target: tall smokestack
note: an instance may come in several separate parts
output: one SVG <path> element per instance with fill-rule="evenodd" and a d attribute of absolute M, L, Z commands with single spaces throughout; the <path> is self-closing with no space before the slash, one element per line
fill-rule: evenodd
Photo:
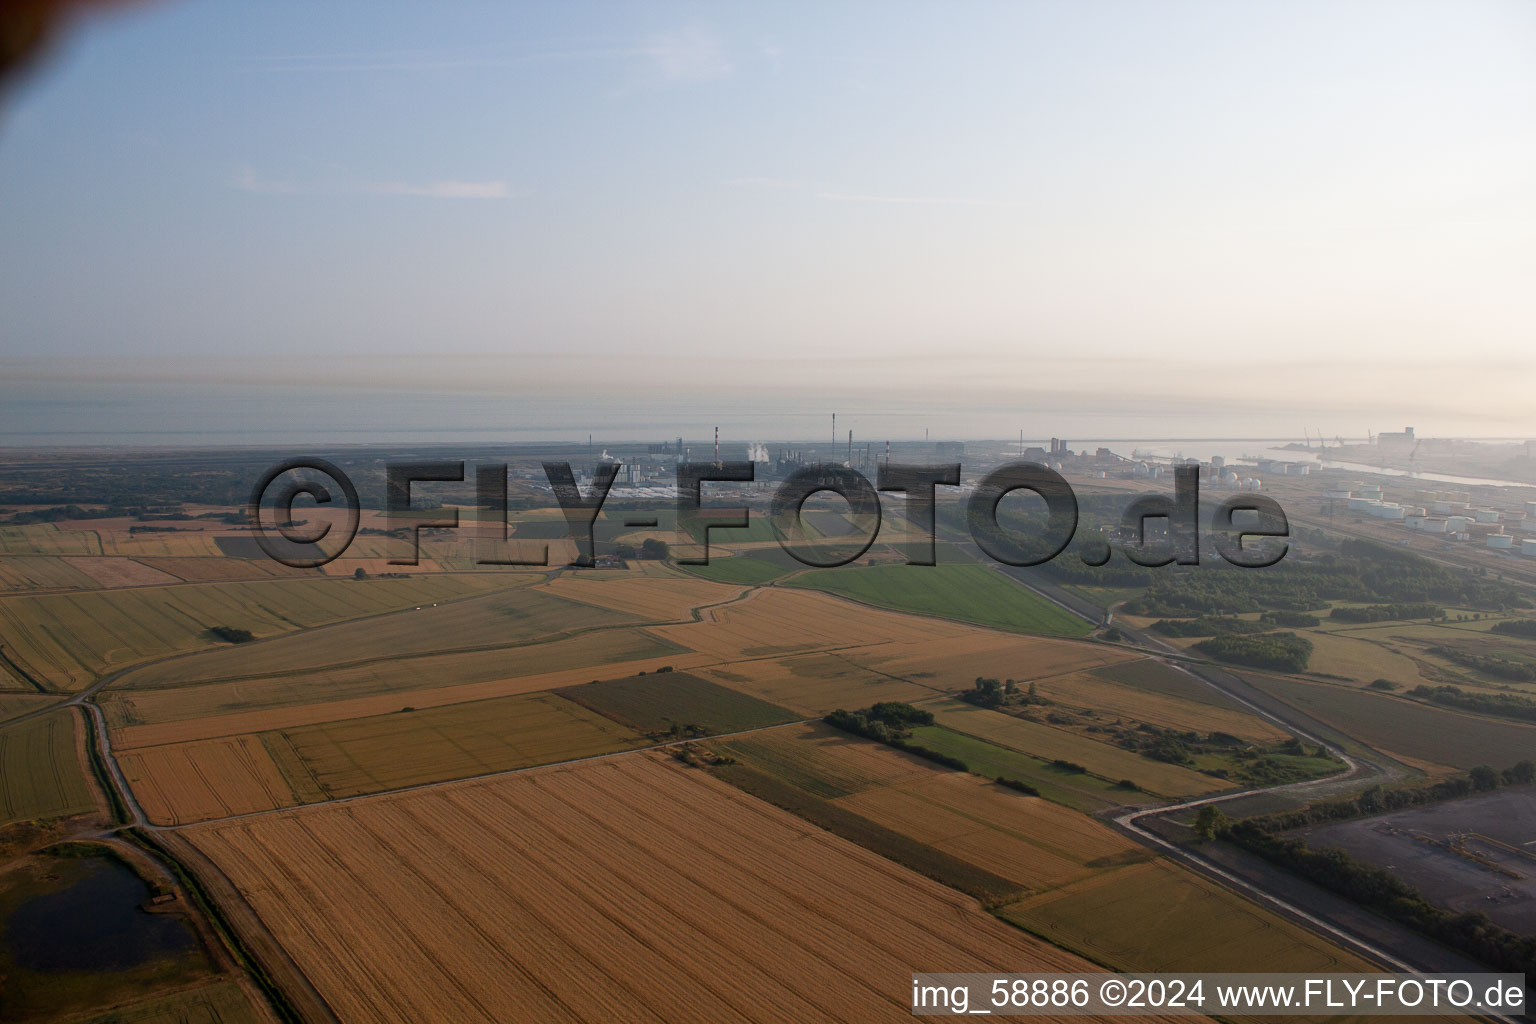
<path fill-rule="evenodd" d="M 717 425 L 714 429 L 714 464 L 719 465 L 720 461 L 719 452 L 719 428 Z"/>
<path fill-rule="evenodd" d="M 885 458 L 886 464 L 889 466 L 891 450 L 891 444 L 889 438 L 886 443 Z"/>
<path fill-rule="evenodd" d="M 852 468 L 852 454 L 853 432 L 850 428 L 848 432 L 848 450 L 847 465 Z"/>
<path fill-rule="evenodd" d="M 836 414 L 835 411 L 832 415 L 832 439 L 834 446 L 837 438 Z"/>

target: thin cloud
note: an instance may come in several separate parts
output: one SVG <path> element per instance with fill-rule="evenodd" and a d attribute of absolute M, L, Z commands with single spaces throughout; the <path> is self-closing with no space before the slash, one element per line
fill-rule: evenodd
<path fill-rule="evenodd" d="M 905 205 L 959 206 L 998 208 L 1018 208 L 1027 205 L 1019 201 L 953 197 L 903 196 L 821 191 L 814 194 L 820 199 L 854 202 Z"/>
<path fill-rule="evenodd" d="M 645 41 L 640 50 L 650 61 L 654 70 L 666 81 L 700 81 L 721 77 L 730 73 L 734 68 L 727 57 L 722 42 L 716 34 L 697 26 L 652 35 Z"/>
<path fill-rule="evenodd" d="M 417 183 L 397 181 L 383 182 L 357 182 L 300 184 L 290 180 L 265 178 L 251 169 L 245 167 L 232 179 L 232 186 L 238 190 L 259 195 L 365 195 L 418 197 L 440 199 L 492 200 L 510 198 L 515 194 L 508 182 L 499 179 L 478 181 L 449 179 Z"/>

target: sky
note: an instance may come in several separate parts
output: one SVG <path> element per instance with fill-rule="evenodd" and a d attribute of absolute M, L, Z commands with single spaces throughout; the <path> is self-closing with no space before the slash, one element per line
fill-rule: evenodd
<path fill-rule="evenodd" d="M 360 440 L 401 428 L 539 436 L 725 434 L 821 438 L 833 410 L 865 436 L 1196 437 L 1351 436 L 1413 424 L 1421 435 L 1536 436 L 1536 130 L 1536 3 L 1512 2 L 1009 2 L 704 4 L 160 0 L 87 21 L 0 99 L 0 444 L 66 436 L 260 438 L 281 429 Z"/>

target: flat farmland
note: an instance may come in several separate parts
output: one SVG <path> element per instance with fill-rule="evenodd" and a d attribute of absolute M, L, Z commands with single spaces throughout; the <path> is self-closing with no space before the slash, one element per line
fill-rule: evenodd
<path fill-rule="evenodd" d="M 595 762 L 188 829 L 183 834 L 214 861 L 273 932 L 343 1022 L 667 1021 L 910 1020 L 906 979 L 915 965 L 939 964 L 956 971 L 1086 970 L 1087 963 L 984 915 L 971 900 L 736 791 L 703 772 L 635 754 Z"/>
<path fill-rule="evenodd" d="M 29 690 L 25 692 L 0 691 L 0 721 L 25 714 L 47 705 L 59 702 L 61 698 L 55 695 L 41 694 Z"/>
<path fill-rule="evenodd" d="M 256 1011 L 238 984 L 231 981 L 217 981 L 174 993 L 116 1007 L 102 1014 L 70 1019 L 71 1024 L 257 1024 L 271 1020 L 269 1013 Z"/>
<path fill-rule="evenodd" d="M 427 654 L 509 646 L 522 641 L 635 621 L 632 616 L 567 600 L 527 586 L 532 578 L 502 580 L 494 592 L 449 602 L 427 604 L 360 621 L 344 622 L 266 641 L 218 648 L 142 668 L 125 677 L 120 685 L 133 688 L 169 686 L 312 672 L 329 667 L 421 656 Z"/>
<path fill-rule="evenodd" d="M 947 700 L 925 705 L 925 709 L 934 713 L 938 723 L 948 728 L 1050 761 L 1058 759 L 1080 764 L 1090 772 L 1108 780 L 1130 779 L 1148 792 L 1167 797 L 1184 797 L 1231 788 L 1234 784 L 1176 765 L 1152 760 L 1110 744 L 1096 741 L 1074 732 L 955 700 Z"/>
<path fill-rule="evenodd" d="M 216 535 L 211 532 L 181 529 L 171 532 L 147 532 L 131 533 L 126 530 L 98 529 L 97 534 L 100 540 L 101 554 L 134 557 L 217 557 L 221 554 Z"/>
<path fill-rule="evenodd" d="M 976 631 L 964 626 L 863 607 L 813 592 L 772 588 L 755 591 L 741 601 L 707 610 L 702 622 L 652 627 L 652 631 L 694 651 L 725 661 L 881 644 L 898 643 L 908 648 L 969 638 Z"/>
<path fill-rule="evenodd" d="M 710 560 L 707 565 L 681 567 L 686 571 L 703 579 L 720 583 L 747 586 L 758 586 L 780 578 L 790 573 L 806 568 L 798 563 L 788 564 L 782 559 L 770 557 L 771 551 L 722 554 L 712 544 Z"/>
<path fill-rule="evenodd" d="M 805 791 L 831 800 L 881 786 L 898 786 L 931 778 L 937 768 L 931 763 L 898 752 L 892 748 L 857 738 L 818 722 L 810 722 L 712 742 L 710 746 L 736 756 L 748 764 Z"/>
<path fill-rule="evenodd" d="M 121 751 L 115 754 L 124 777 L 149 820 L 155 824 L 174 825 L 289 806 L 299 799 L 270 755 L 260 736 L 247 735 Z"/>
<path fill-rule="evenodd" d="M 734 662 L 696 669 L 694 673 L 808 716 L 820 716 L 838 708 L 865 707 L 877 702 L 893 700 L 910 702 L 938 695 L 945 692 L 919 682 L 897 678 L 858 665 L 842 652 Z"/>
<path fill-rule="evenodd" d="M 998 629 L 1040 635 L 1078 637 L 1089 632 L 1089 624 L 991 568 L 976 564 L 950 564 L 925 567 L 899 565 L 849 566 L 800 575 L 786 585 L 832 593 L 895 610 L 958 620 Z"/>
<path fill-rule="evenodd" d="M 562 574 L 540 589 L 559 597 L 624 613 L 648 621 L 675 621 L 687 619 L 696 607 L 730 601 L 742 593 L 743 588 L 684 576 L 666 577 L 627 574 L 605 578 L 595 573 Z"/>
<path fill-rule="evenodd" d="M 288 567 L 269 558 L 241 559 L 225 557 L 144 557 L 137 560 L 144 564 L 187 582 L 212 582 L 279 577 L 315 577 L 321 574 L 320 570 Z"/>
<path fill-rule="evenodd" d="M 1038 681 L 1037 688 L 1040 696 L 1069 706 L 1097 712 L 1100 719 L 1116 717 L 1176 730 L 1204 733 L 1224 732 L 1258 744 L 1267 744 L 1284 741 L 1288 735 L 1266 721 L 1250 713 L 1172 696 L 1152 693 L 1117 684 L 1093 673 L 1072 673 Z"/>
<path fill-rule="evenodd" d="M 1246 711 L 1243 707 L 1224 693 L 1188 673 L 1155 658 L 1138 658 L 1119 662 L 1096 669 L 1091 673 L 1101 678 L 1130 688 L 1239 711 Z"/>
<path fill-rule="evenodd" d="M 636 732 L 553 693 L 539 692 L 489 700 L 284 730 L 262 736 L 285 775 L 306 799 L 328 799 L 500 772 L 633 749 L 650 742 Z"/>
<path fill-rule="evenodd" d="M 220 643 L 206 633 L 216 624 L 247 629 L 259 637 L 481 592 L 493 584 L 480 577 L 437 577 L 392 580 L 279 580 L 135 588 L 0 598 L 0 643 L 35 676 L 61 689 L 79 689 L 106 672 L 135 662 Z"/>
<path fill-rule="evenodd" d="M 1115 970 L 1130 972 L 1173 971 L 1241 972 L 1255 970 L 1309 972 L 1375 970 L 1368 962 L 1175 864 L 1160 859 L 1119 868 L 1004 908 L 999 915 Z"/>
<path fill-rule="evenodd" d="M 585 634 L 561 640 L 502 649 L 386 660 L 315 672 L 158 689 L 107 689 L 103 705 L 118 742 L 128 747 L 341 720 L 397 711 L 404 706 L 436 706 L 573 685 L 606 675 L 625 675 L 670 664 L 686 667 L 687 657 L 641 630 L 619 629 Z"/>
<path fill-rule="evenodd" d="M 1242 676 L 1256 687 L 1368 745 L 1389 754 L 1465 770 L 1484 763 L 1504 768 L 1531 756 L 1536 747 L 1536 727 L 1458 712 L 1347 686 L 1308 682 L 1247 672 Z"/>
<path fill-rule="evenodd" d="M 848 659 L 877 671 L 915 680 L 938 689 L 951 692 L 971 688 L 977 676 L 1024 681 L 1045 680 L 1130 660 L 1137 656 L 1111 647 L 1051 638 L 1022 636 L 964 626 L 958 642 L 892 645 L 848 652 Z"/>
<path fill-rule="evenodd" d="M 37 555 L 9 555 L 0 558 L 0 592 L 23 592 L 37 590 L 68 589 L 72 590 L 93 589 L 99 586 L 98 582 L 60 557 Z"/>
<path fill-rule="evenodd" d="M 127 557 L 85 556 L 66 556 L 62 560 L 94 580 L 102 588 L 174 584 L 181 581 L 175 576 Z"/>
<path fill-rule="evenodd" d="M 94 531 L 60 530 L 55 524 L 37 524 L 25 526 L 0 526 L 0 552 L 7 554 L 40 555 L 99 555 L 103 553 L 99 538 Z"/>
<path fill-rule="evenodd" d="M 681 672 L 671 671 L 597 681 L 557 691 L 563 697 L 638 732 L 652 734 L 698 729 L 713 733 L 733 732 L 786 723 L 798 717 L 792 712 L 754 697 Z"/>
<path fill-rule="evenodd" d="M 97 803 L 85 775 L 77 728 L 82 728 L 79 711 L 65 708 L 32 720 L 0 727 L 0 825 L 20 820 L 61 817 L 96 810 Z"/>
<path fill-rule="evenodd" d="M 1091 813 L 1123 803 L 1127 794 L 1108 780 L 1054 765 L 1043 759 L 937 725 L 916 727 L 912 737 L 921 745 L 964 762 L 971 772 L 989 779 L 1000 777 L 1016 779 L 1032 786 L 1045 798 L 1082 812 Z"/>

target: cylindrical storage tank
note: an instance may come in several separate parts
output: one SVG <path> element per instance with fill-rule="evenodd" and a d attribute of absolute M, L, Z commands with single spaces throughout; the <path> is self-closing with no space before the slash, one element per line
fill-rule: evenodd
<path fill-rule="evenodd" d="M 1521 541 L 1520 550 L 1523 556 L 1536 558 L 1536 538 L 1528 538 Z"/>
<path fill-rule="evenodd" d="M 1451 532 L 1466 532 L 1468 528 L 1474 521 L 1471 517 L 1465 516 L 1452 516 L 1447 518 L 1448 528 Z"/>
<path fill-rule="evenodd" d="M 1497 523 L 1499 520 L 1499 514 L 1497 509 L 1481 508 L 1471 511 L 1475 521 L 1481 523 Z"/>
<path fill-rule="evenodd" d="M 1426 516 L 1427 512 L 1425 508 L 1417 506 L 1406 510 L 1406 514 L 1422 517 Z"/>
<path fill-rule="evenodd" d="M 1527 519 L 1536 519 L 1536 501 L 1527 501 L 1525 504 L 1525 512 Z"/>
<path fill-rule="evenodd" d="M 1448 529 L 1447 520 L 1443 518 L 1433 517 L 1426 517 L 1423 521 L 1421 528 L 1424 532 L 1438 534 L 1446 534 Z"/>
<path fill-rule="evenodd" d="M 1512 535 L 1501 533 L 1490 533 L 1485 540 L 1488 548 L 1502 550 L 1512 549 L 1514 538 Z"/>
<path fill-rule="evenodd" d="M 1422 529 L 1426 518 L 1422 515 L 1406 515 L 1404 519 L 1405 524 L 1409 529 L 1418 530 Z"/>
<path fill-rule="evenodd" d="M 1366 511 L 1372 502 L 1368 498 L 1351 495 L 1348 499 L 1348 509 L 1351 511 Z"/>
<path fill-rule="evenodd" d="M 1445 514 L 1452 511 L 1452 503 L 1444 499 L 1437 499 L 1432 502 L 1431 507 L 1433 511 L 1439 514 Z"/>
<path fill-rule="evenodd" d="M 1398 505 L 1391 505 L 1387 506 L 1383 506 L 1381 517 L 1386 520 L 1401 521 L 1405 518 L 1404 509 Z"/>
<path fill-rule="evenodd" d="M 1238 474 L 1229 470 L 1223 473 L 1221 478 L 1223 483 L 1230 486 L 1236 486 L 1239 482 Z"/>

